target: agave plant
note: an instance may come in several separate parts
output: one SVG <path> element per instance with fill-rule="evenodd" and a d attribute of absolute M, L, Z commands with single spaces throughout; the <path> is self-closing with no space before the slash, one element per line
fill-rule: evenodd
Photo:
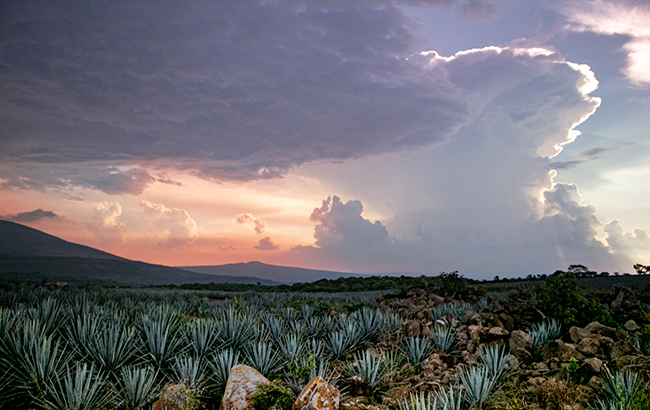
<path fill-rule="evenodd" d="M 356 312 L 355 318 L 359 324 L 360 331 L 362 340 L 371 340 L 377 336 L 383 328 L 384 322 L 384 316 L 380 311 L 366 307 Z"/>
<path fill-rule="evenodd" d="M 63 378 L 63 384 L 59 381 L 55 385 L 48 385 L 48 394 L 46 399 L 38 399 L 47 408 L 53 410 L 103 410 L 108 407 L 113 398 L 112 391 L 104 387 L 104 375 L 100 372 L 96 372 L 92 365 L 89 369 L 87 364 L 83 364 L 77 363 L 73 373 L 68 369 L 66 374 Z"/>
<path fill-rule="evenodd" d="M 329 338 L 327 340 L 327 347 L 330 352 L 331 356 L 335 359 L 340 359 L 344 358 L 352 346 L 352 342 L 351 342 L 346 334 L 342 332 L 335 332 L 329 334 Z"/>
<path fill-rule="evenodd" d="M 201 390 L 205 381 L 205 366 L 202 360 L 188 356 L 186 357 L 174 358 L 174 363 L 173 370 L 176 377 L 177 381 L 187 386 L 191 390 L 197 392 Z"/>
<path fill-rule="evenodd" d="M 305 346 L 304 342 L 302 338 L 299 334 L 294 333 L 290 333 L 283 338 L 283 342 L 279 346 L 279 348 L 284 360 L 287 362 L 294 362 L 297 358 L 301 356 L 304 350 Z"/>
<path fill-rule="evenodd" d="M 441 350 L 446 353 L 452 353 L 455 351 L 456 343 L 456 331 L 450 326 L 445 326 L 437 325 L 432 328 L 430 332 L 431 337 L 436 348 Z"/>
<path fill-rule="evenodd" d="M 311 320 L 314 312 L 314 310 L 310 305 L 306 304 L 302 306 L 301 311 L 302 319 L 306 322 L 310 321 Z"/>
<path fill-rule="evenodd" d="M 318 336 L 321 331 L 322 324 L 321 323 L 321 319 L 317 317 L 311 317 L 306 321 L 305 322 L 305 335 L 309 338 L 313 338 Z"/>
<path fill-rule="evenodd" d="M 382 381 L 384 377 L 386 369 L 383 363 L 383 356 L 376 357 L 371 351 L 366 350 L 359 354 L 355 354 L 353 364 L 348 366 L 348 372 L 360 377 L 372 390 L 375 390 Z"/>
<path fill-rule="evenodd" d="M 178 316 L 168 308 L 160 310 L 149 316 L 142 317 L 142 329 L 145 341 L 145 351 L 146 359 L 157 369 L 163 368 L 171 359 L 176 353 L 182 342 L 182 339 L 179 334 L 179 323 Z"/>
<path fill-rule="evenodd" d="M 484 345 L 478 359 L 481 364 L 488 370 L 488 375 L 495 381 L 500 378 L 507 364 L 510 355 L 507 352 L 505 346 L 495 346 L 497 345 L 487 346 Z"/>
<path fill-rule="evenodd" d="M 488 397 L 494 386 L 496 381 L 490 377 L 488 369 L 483 366 L 470 366 L 461 371 L 460 378 L 466 393 L 465 399 L 471 407 L 482 408 L 483 404 Z"/>
<path fill-rule="evenodd" d="M 280 312 L 285 323 L 289 324 L 296 321 L 297 319 L 297 312 L 295 309 L 288 307 L 284 307 Z"/>
<path fill-rule="evenodd" d="M 533 340 L 533 348 L 538 348 L 548 341 L 557 339 L 560 336 L 562 328 L 560 322 L 554 319 L 550 319 L 549 321 L 538 323 L 532 325 L 528 332 L 531 336 Z"/>
<path fill-rule="evenodd" d="M 436 391 L 435 396 L 440 404 L 440 410 L 461 410 L 464 401 L 463 398 L 463 391 L 462 387 L 457 389 L 451 386 L 446 390 L 441 388 Z"/>
<path fill-rule="evenodd" d="M 411 337 L 404 340 L 405 352 L 408 358 L 411 363 L 417 364 L 421 362 L 429 356 L 433 352 L 433 348 L 427 338 Z"/>
<path fill-rule="evenodd" d="M 184 334 L 184 339 L 187 344 L 190 345 L 194 356 L 198 358 L 205 358 L 216 342 L 217 340 L 216 323 L 210 319 L 198 319 L 198 320 L 191 322 L 186 326 Z"/>
<path fill-rule="evenodd" d="M 125 367 L 121 368 L 120 390 L 119 393 L 121 399 L 126 410 L 141 410 L 157 393 L 154 387 L 156 380 L 156 371 L 151 367 Z"/>
<path fill-rule="evenodd" d="M 647 383 L 642 383 L 637 374 L 633 373 L 628 370 L 618 371 L 613 374 L 605 365 L 604 386 L 604 394 L 607 400 L 612 403 L 620 403 L 624 405 L 628 405 L 636 395 L 647 387 Z"/>
<path fill-rule="evenodd" d="M 273 350 L 271 344 L 266 342 L 259 341 L 250 345 L 249 345 L 245 352 L 246 361 L 254 368 L 264 375 L 267 376 L 275 370 L 279 357 Z"/>
<path fill-rule="evenodd" d="M 243 313 L 236 311 L 231 305 L 221 316 L 219 326 L 218 325 L 219 333 L 218 338 L 222 344 L 232 347 L 237 350 L 243 347 L 250 338 L 252 333 L 253 317 L 248 313 Z"/>
<path fill-rule="evenodd" d="M 134 328 L 123 327 L 121 321 L 109 324 L 91 337 L 90 342 L 84 347 L 92 361 L 98 365 L 100 370 L 110 373 L 115 373 L 134 356 L 138 347 L 137 343 L 138 341 L 136 332 Z"/>
<path fill-rule="evenodd" d="M 214 354 L 208 364 L 213 372 L 217 385 L 221 386 L 225 385 L 229 377 L 230 371 L 234 366 L 238 364 L 240 354 L 230 347 Z"/>
<path fill-rule="evenodd" d="M 399 403 L 399 410 L 438 410 L 438 399 L 430 393 L 425 396 L 423 392 L 418 393 L 420 394 L 415 394 L 411 393 L 408 400 L 404 400 L 404 402 Z"/>
<path fill-rule="evenodd" d="M 61 302 L 57 299 L 48 298 L 39 302 L 35 307 L 29 308 L 26 312 L 29 318 L 40 323 L 45 334 L 51 334 L 59 328 L 66 320 L 67 310 Z"/>
<path fill-rule="evenodd" d="M 263 317 L 263 322 L 266 326 L 272 339 L 277 343 L 281 343 L 282 337 L 284 333 L 284 329 L 282 323 L 280 319 L 272 315 L 267 315 Z"/>

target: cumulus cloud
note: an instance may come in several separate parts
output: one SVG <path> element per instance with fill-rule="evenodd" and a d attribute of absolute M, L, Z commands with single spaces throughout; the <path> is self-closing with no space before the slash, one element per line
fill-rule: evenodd
<path fill-rule="evenodd" d="M 94 209 L 94 214 L 91 219 L 86 225 L 94 237 L 104 243 L 111 244 L 118 244 L 124 241 L 127 230 L 127 226 L 118 220 L 122 214 L 122 209 L 119 203 L 102 202 L 97 204 Z"/>
<path fill-rule="evenodd" d="M 468 2 L 461 4 L 459 9 L 461 17 L 466 20 L 471 20 L 475 21 L 482 20 L 495 20 L 500 18 L 501 14 L 495 6 L 484 0 L 469 0 Z"/>
<path fill-rule="evenodd" d="M 196 223 L 191 217 L 185 209 L 169 208 L 162 204 L 157 204 L 146 201 L 142 201 L 140 204 L 143 209 L 143 217 L 146 223 L 152 228 L 154 233 L 165 235 L 167 241 L 162 245 L 166 248 L 180 248 L 191 245 L 198 236 Z"/>
<path fill-rule="evenodd" d="M 607 35 L 622 35 L 630 37 L 623 49 L 627 54 L 627 65 L 625 69 L 625 74 L 634 84 L 645 87 L 650 86 L 650 39 L 650 5 L 647 1 L 625 0 L 566 0 L 558 3 L 558 8 L 568 22 L 567 29 L 579 32 L 587 31 Z"/>
<path fill-rule="evenodd" d="M 52 211 L 45 211 L 39 208 L 37 210 L 18 213 L 15 215 L 8 215 L 4 217 L 5 220 L 16 222 L 32 222 L 37 221 L 43 219 L 60 219 L 60 217 Z"/>
<path fill-rule="evenodd" d="M 630 255 L 635 263 L 649 263 L 648 256 L 650 249 L 650 238 L 645 230 L 635 228 L 633 232 L 624 232 L 623 228 L 618 221 L 614 220 L 603 226 L 607 236 L 606 241 L 614 251 Z"/>
<path fill-rule="evenodd" d="M 279 245 L 274 243 L 270 237 L 266 237 L 259 240 L 259 245 L 253 247 L 260 250 L 262 250 L 267 251 L 279 249 Z"/>
<path fill-rule="evenodd" d="M 360 201 L 354 200 L 343 203 L 338 196 L 332 196 L 323 201 L 320 208 L 315 208 L 310 217 L 310 221 L 315 223 L 314 237 L 316 241 L 316 245 L 322 248 L 351 247 L 371 247 L 387 243 L 389 239 L 388 230 L 378 221 L 372 222 L 362 217 L 363 207 Z"/>
<path fill-rule="evenodd" d="M 250 213 L 243 213 L 235 216 L 235 218 L 231 222 L 234 224 L 244 224 L 253 227 L 257 234 L 261 234 L 265 232 L 267 228 L 267 224 L 258 217 L 256 217 Z"/>

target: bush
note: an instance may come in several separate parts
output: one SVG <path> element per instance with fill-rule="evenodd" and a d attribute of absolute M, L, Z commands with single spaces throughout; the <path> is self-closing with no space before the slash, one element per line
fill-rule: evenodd
<path fill-rule="evenodd" d="M 469 292 L 469 288 L 467 284 L 467 279 L 461 276 L 459 276 L 457 271 L 447 273 L 441 272 L 439 279 L 439 286 L 441 291 L 445 296 L 450 295 L 455 295 L 461 298 L 465 298 Z"/>
<path fill-rule="evenodd" d="M 295 398 L 291 390 L 279 381 L 279 380 L 275 380 L 269 384 L 258 383 L 257 386 L 258 390 L 251 398 L 251 403 L 256 410 L 291 410 Z"/>
<path fill-rule="evenodd" d="M 565 329 L 567 329 L 572 326 L 579 326 L 583 327 L 591 322 L 595 321 L 612 326 L 616 326 L 616 323 L 607 311 L 607 309 L 596 300 L 592 298 L 584 296 L 580 288 L 574 280 L 576 276 L 571 272 L 558 271 L 545 279 L 543 284 L 538 285 L 535 290 L 540 308 L 547 316 L 557 319 L 563 324 Z"/>

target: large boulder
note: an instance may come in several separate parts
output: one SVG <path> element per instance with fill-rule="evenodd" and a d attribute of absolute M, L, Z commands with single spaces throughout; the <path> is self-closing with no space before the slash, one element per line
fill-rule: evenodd
<path fill-rule="evenodd" d="M 293 410 L 339 410 L 340 392 L 326 381 L 322 378 L 317 376 L 306 385 L 298 396 L 292 407 Z"/>
<path fill-rule="evenodd" d="M 251 397 L 258 391 L 258 384 L 270 384 L 270 381 L 252 367 L 240 364 L 232 368 L 225 388 L 221 406 L 221 410 L 245 410 L 253 408 L 250 402 Z"/>
<path fill-rule="evenodd" d="M 582 340 L 587 338 L 591 338 L 595 335 L 592 332 L 586 329 L 575 326 L 572 326 L 569 330 L 569 334 L 571 339 L 573 343 L 578 344 Z"/>
<path fill-rule="evenodd" d="M 192 395 L 188 387 L 183 384 L 171 384 L 164 389 L 157 401 L 153 403 L 152 408 L 154 410 L 193 410 L 198 409 L 199 403 L 197 399 Z"/>
<path fill-rule="evenodd" d="M 612 328 L 613 327 L 606 326 L 598 322 L 592 322 L 587 325 L 585 329 L 591 333 L 600 335 L 615 339 L 617 338 L 617 334 L 616 329 Z"/>
<path fill-rule="evenodd" d="M 593 338 L 585 338 L 580 341 L 577 345 L 577 350 L 586 356 L 600 356 L 604 354 L 604 352 L 601 346 L 599 339 Z"/>
<path fill-rule="evenodd" d="M 573 358 L 579 361 L 585 359 L 584 355 L 579 352 L 573 345 L 569 344 L 565 344 L 562 340 L 559 339 L 554 341 L 550 341 L 543 345 L 540 351 L 540 355 L 544 360 L 548 360 L 556 358 L 563 362 L 568 362 Z"/>
<path fill-rule="evenodd" d="M 533 357 L 532 354 L 532 346 L 533 340 L 531 336 L 527 333 L 523 331 L 519 330 L 514 330 L 511 335 L 509 342 L 510 353 L 516 357 L 520 360 L 525 363 L 530 363 Z"/>

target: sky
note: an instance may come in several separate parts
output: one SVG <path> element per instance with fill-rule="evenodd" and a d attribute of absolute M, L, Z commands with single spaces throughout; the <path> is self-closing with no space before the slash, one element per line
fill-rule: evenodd
<path fill-rule="evenodd" d="M 122 1 L 100 2 L 13 0 L 0 3 L 0 217 L 127 258 L 171 266 L 214 265 L 257 260 L 271 264 L 362 273 L 411 272 L 422 274 L 455 271 L 472 278 L 513 277 L 564 270 L 571 264 L 583 264 L 596 271 L 633 272 L 635 262 L 650 266 L 650 141 L 650 2 L 639 0 L 254 0 Z"/>

